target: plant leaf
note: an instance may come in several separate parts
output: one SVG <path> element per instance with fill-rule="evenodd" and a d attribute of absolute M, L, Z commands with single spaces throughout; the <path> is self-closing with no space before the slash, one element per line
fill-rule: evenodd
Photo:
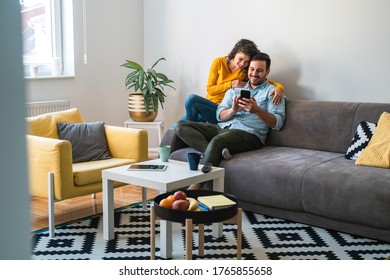
<path fill-rule="evenodd" d="M 133 61 L 126 60 L 126 63 L 121 65 L 123 67 L 134 69 L 139 71 L 143 71 L 143 67 L 139 64 Z"/>
<path fill-rule="evenodd" d="M 158 77 L 163 80 L 165 80 L 163 81 L 169 80 L 167 76 L 161 73 L 156 73 L 157 77 Z"/>
<path fill-rule="evenodd" d="M 144 84 L 144 80 L 145 82 L 144 78 L 144 74 L 146 74 L 142 71 L 140 71 L 138 79 L 138 86 L 142 91 Z"/>
<path fill-rule="evenodd" d="M 151 68 L 152 69 L 162 60 L 166 60 L 166 59 L 162 57 L 163 58 L 158 59 L 153 65 Z"/>
<path fill-rule="evenodd" d="M 125 84 L 126 86 L 131 84 L 136 80 L 138 79 L 137 75 L 138 71 L 135 71 L 129 74 L 128 75 L 126 79 Z"/>
<path fill-rule="evenodd" d="M 150 98 L 151 96 L 151 100 L 153 111 L 156 112 L 158 111 L 158 100 L 156 95 L 151 95 Z"/>
<path fill-rule="evenodd" d="M 161 90 L 158 88 L 156 88 L 156 93 L 157 95 L 162 108 L 164 108 L 163 105 L 163 104 L 165 101 L 165 95 L 162 90 Z"/>
<path fill-rule="evenodd" d="M 156 82 L 158 82 L 157 74 L 155 70 L 153 69 L 149 69 L 149 72 L 151 76 L 154 80 Z"/>
<path fill-rule="evenodd" d="M 152 83 L 151 80 L 147 80 L 146 82 L 146 86 L 148 90 L 149 93 L 153 95 L 155 92 L 155 88 Z"/>
<path fill-rule="evenodd" d="M 144 102 L 146 114 L 147 113 L 149 112 L 150 100 L 148 93 L 147 95 L 147 91 L 148 90 L 144 89 L 142 91 L 144 98 Z"/>

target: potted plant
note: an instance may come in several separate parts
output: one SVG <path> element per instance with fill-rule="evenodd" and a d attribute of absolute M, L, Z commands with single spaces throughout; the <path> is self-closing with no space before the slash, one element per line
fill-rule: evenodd
<path fill-rule="evenodd" d="M 165 98 L 164 90 L 166 86 L 176 89 L 170 84 L 174 82 L 167 77 L 167 76 L 162 73 L 156 72 L 154 68 L 161 60 L 165 60 L 165 58 L 160 58 L 155 62 L 151 68 L 145 70 L 141 65 L 133 61 L 128 60 L 120 66 L 133 70 L 127 75 L 125 82 L 127 89 L 134 89 L 136 93 L 129 93 L 129 113 L 131 118 L 135 121 L 152 121 L 156 118 L 158 110 L 158 105 L 160 102 L 162 109 Z"/>

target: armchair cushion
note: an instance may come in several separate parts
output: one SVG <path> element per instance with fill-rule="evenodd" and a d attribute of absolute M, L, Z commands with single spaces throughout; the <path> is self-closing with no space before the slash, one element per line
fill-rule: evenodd
<path fill-rule="evenodd" d="M 90 184 L 97 183 L 102 181 L 102 170 L 119 166 L 135 163 L 136 161 L 133 159 L 128 159 L 110 158 L 112 159 L 95 161 L 82 162 L 73 164 L 73 178 L 75 186 L 84 186 Z"/>
<path fill-rule="evenodd" d="M 77 108 L 67 110 L 53 113 L 49 113 L 40 115 L 33 117 L 26 118 L 27 124 L 27 130 L 28 130 L 27 134 L 37 136 L 59 139 L 57 127 L 57 122 L 76 123 L 82 123 L 83 119 L 80 112 Z"/>
<path fill-rule="evenodd" d="M 72 159 L 73 163 L 107 159 L 111 158 L 108 148 L 107 143 L 105 132 L 104 122 L 82 123 L 63 123 L 59 122 L 61 123 L 57 123 L 59 138 L 63 140 L 67 140 L 71 142 L 72 146 Z"/>

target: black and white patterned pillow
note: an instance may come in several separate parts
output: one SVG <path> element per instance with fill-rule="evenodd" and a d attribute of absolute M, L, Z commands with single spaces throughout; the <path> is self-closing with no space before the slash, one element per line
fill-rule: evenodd
<path fill-rule="evenodd" d="M 348 149 L 345 155 L 345 158 L 353 160 L 357 160 L 357 159 L 368 144 L 376 128 L 377 124 L 366 121 L 362 121 L 358 126 L 356 132 Z"/>

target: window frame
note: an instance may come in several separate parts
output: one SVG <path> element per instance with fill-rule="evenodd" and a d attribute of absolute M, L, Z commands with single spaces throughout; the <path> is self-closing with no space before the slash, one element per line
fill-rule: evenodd
<path fill-rule="evenodd" d="M 51 33 L 51 54 L 46 57 L 42 58 L 28 56 L 23 54 L 23 60 L 24 76 L 27 78 L 32 78 L 30 74 L 30 66 L 39 66 L 39 73 L 38 77 L 33 77 L 36 78 L 61 77 L 66 76 L 73 75 L 74 71 L 74 62 L 70 62 L 73 60 L 73 51 L 64 52 L 64 44 L 69 45 L 66 41 L 70 40 L 73 47 L 73 23 L 70 31 L 67 27 L 67 32 L 71 32 L 71 34 L 64 34 L 64 27 L 63 29 L 64 20 L 73 22 L 73 17 L 72 8 L 68 8 L 72 1 L 53 0 L 49 0 L 50 24 L 48 31 Z M 55 61 L 57 61 L 57 65 L 58 73 L 52 73 L 52 63 L 54 67 Z M 22 5 L 23 0 L 20 0 L 20 4 Z M 64 16 L 64 9 L 67 14 Z M 69 17 L 69 19 L 65 19 L 65 17 Z M 68 7 L 64 7 L 65 4 Z M 59 60 L 59 66 L 58 63 L 58 58 Z"/>

